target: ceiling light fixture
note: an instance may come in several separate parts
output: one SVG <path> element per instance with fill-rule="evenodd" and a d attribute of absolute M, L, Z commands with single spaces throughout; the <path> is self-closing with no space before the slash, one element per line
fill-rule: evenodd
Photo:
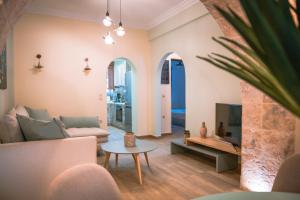
<path fill-rule="evenodd" d="M 103 41 L 104 39 L 105 44 L 110 45 L 114 44 L 115 42 L 111 34 L 111 32 L 116 32 L 116 35 L 120 37 L 123 37 L 126 33 L 122 23 L 122 0 L 119 0 L 119 9 L 120 7 L 119 13 L 120 17 L 119 15 L 120 20 L 117 28 L 109 30 L 105 36 L 103 36 Z M 103 20 L 103 22 L 104 26 L 109 27 L 113 25 L 114 27 L 115 25 L 112 20 L 109 16 L 110 7 L 109 0 L 107 0 L 107 5 L 106 16 Z"/>
<path fill-rule="evenodd" d="M 117 34 L 117 35 L 121 37 L 125 35 L 126 32 L 125 31 L 124 27 L 122 25 L 122 5 L 121 0 L 120 1 L 120 18 L 119 27 L 115 30 Z"/>
<path fill-rule="evenodd" d="M 114 39 L 112 37 L 110 32 L 108 32 L 105 37 L 104 35 L 103 37 L 105 44 L 110 45 L 114 44 Z"/>
<path fill-rule="evenodd" d="M 104 26 L 109 27 L 112 25 L 112 20 L 109 15 L 109 0 L 107 0 L 107 6 L 106 15 L 102 22 L 103 22 Z"/>

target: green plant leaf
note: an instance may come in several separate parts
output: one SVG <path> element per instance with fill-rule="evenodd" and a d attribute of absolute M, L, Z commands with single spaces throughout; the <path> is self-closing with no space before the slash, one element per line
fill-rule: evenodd
<path fill-rule="evenodd" d="M 261 58 L 267 66 L 271 66 L 270 71 L 277 77 L 280 82 L 285 82 L 284 88 L 290 91 L 291 95 L 295 98 L 300 101 L 300 93 L 296 91 L 300 88 L 300 83 L 297 76 L 295 71 L 292 66 L 285 52 L 276 35 L 273 31 L 270 24 L 263 15 L 259 9 L 258 2 L 260 0 L 241 0 L 241 3 L 244 8 L 248 18 L 252 26 L 257 38 L 262 45 L 265 51 L 265 55 Z M 260 1 L 266 3 L 271 1 L 269 0 L 265 1 Z M 281 69 L 284 65 L 284 70 Z M 280 10 L 277 11 L 280 12 Z"/>
<path fill-rule="evenodd" d="M 219 39 L 214 38 L 214 40 L 232 53 L 238 59 L 234 59 L 217 53 L 213 53 L 207 57 L 196 56 L 197 57 L 246 81 L 272 98 L 300 118 L 300 39 L 299 24 L 295 23 L 292 15 L 291 10 L 297 15 L 298 22 L 300 22 L 300 0 L 296 0 L 296 8 L 292 7 L 287 0 L 240 0 L 242 6 L 246 14 L 247 20 L 243 20 L 237 13 L 230 8 L 226 11 L 216 6 L 216 8 L 221 14 L 238 32 L 242 37 L 248 46 L 242 44 L 232 39 L 222 37 Z"/>

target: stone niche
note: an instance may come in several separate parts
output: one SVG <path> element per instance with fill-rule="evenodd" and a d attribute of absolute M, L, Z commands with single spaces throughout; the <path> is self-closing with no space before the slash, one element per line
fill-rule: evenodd
<path fill-rule="evenodd" d="M 271 191 L 273 183 L 279 168 L 284 160 L 295 152 L 295 133 L 296 117 L 291 114 L 271 99 L 246 83 L 241 82 L 241 91 L 243 110 L 242 144 L 241 171 L 241 187 L 246 190 L 257 191 Z M 220 27 L 225 36 L 243 42 L 241 38 L 238 34 L 215 9 L 214 4 L 224 9 L 228 6 L 238 13 L 243 17 L 245 17 L 238 0 L 201 0 Z"/>

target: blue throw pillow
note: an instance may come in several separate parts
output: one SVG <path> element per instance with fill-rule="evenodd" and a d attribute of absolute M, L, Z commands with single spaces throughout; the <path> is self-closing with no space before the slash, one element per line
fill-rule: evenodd
<path fill-rule="evenodd" d="M 25 106 L 25 108 L 31 118 L 38 120 L 51 121 L 52 119 L 49 114 L 47 110 L 45 109 L 35 109 L 28 107 Z"/>
<path fill-rule="evenodd" d="M 68 137 L 68 135 L 66 132 L 55 119 L 48 121 L 36 120 L 29 117 L 18 115 L 17 114 L 17 118 L 26 141 L 45 140 L 62 139 Z"/>
<path fill-rule="evenodd" d="M 100 128 L 99 124 L 99 120 L 98 117 L 69 117 L 61 116 L 60 118 L 63 123 L 67 129 L 70 128 Z"/>

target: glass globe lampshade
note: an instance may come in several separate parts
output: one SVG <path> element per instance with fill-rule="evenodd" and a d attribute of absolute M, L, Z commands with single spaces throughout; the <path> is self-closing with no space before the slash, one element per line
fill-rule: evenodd
<path fill-rule="evenodd" d="M 104 26 L 109 27 L 112 25 L 112 19 L 110 18 L 108 13 L 107 13 L 105 18 L 102 20 L 104 21 L 102 21 Z"/>
<path fill-rule="evenodd" d="M 105 44 L 110 45 L 114 44 L 114 40 L 111 35 L 109 31 L 106 36 L 103 37 Z"/>
<path fill-rule="evenodd" d="M 126 33 L 124 28 L 123 28 L 121 23 L 120 23 L 118 28 L 116 30 L 116 34 L 121 37 L 125 35 L 125 33 Z"/>

